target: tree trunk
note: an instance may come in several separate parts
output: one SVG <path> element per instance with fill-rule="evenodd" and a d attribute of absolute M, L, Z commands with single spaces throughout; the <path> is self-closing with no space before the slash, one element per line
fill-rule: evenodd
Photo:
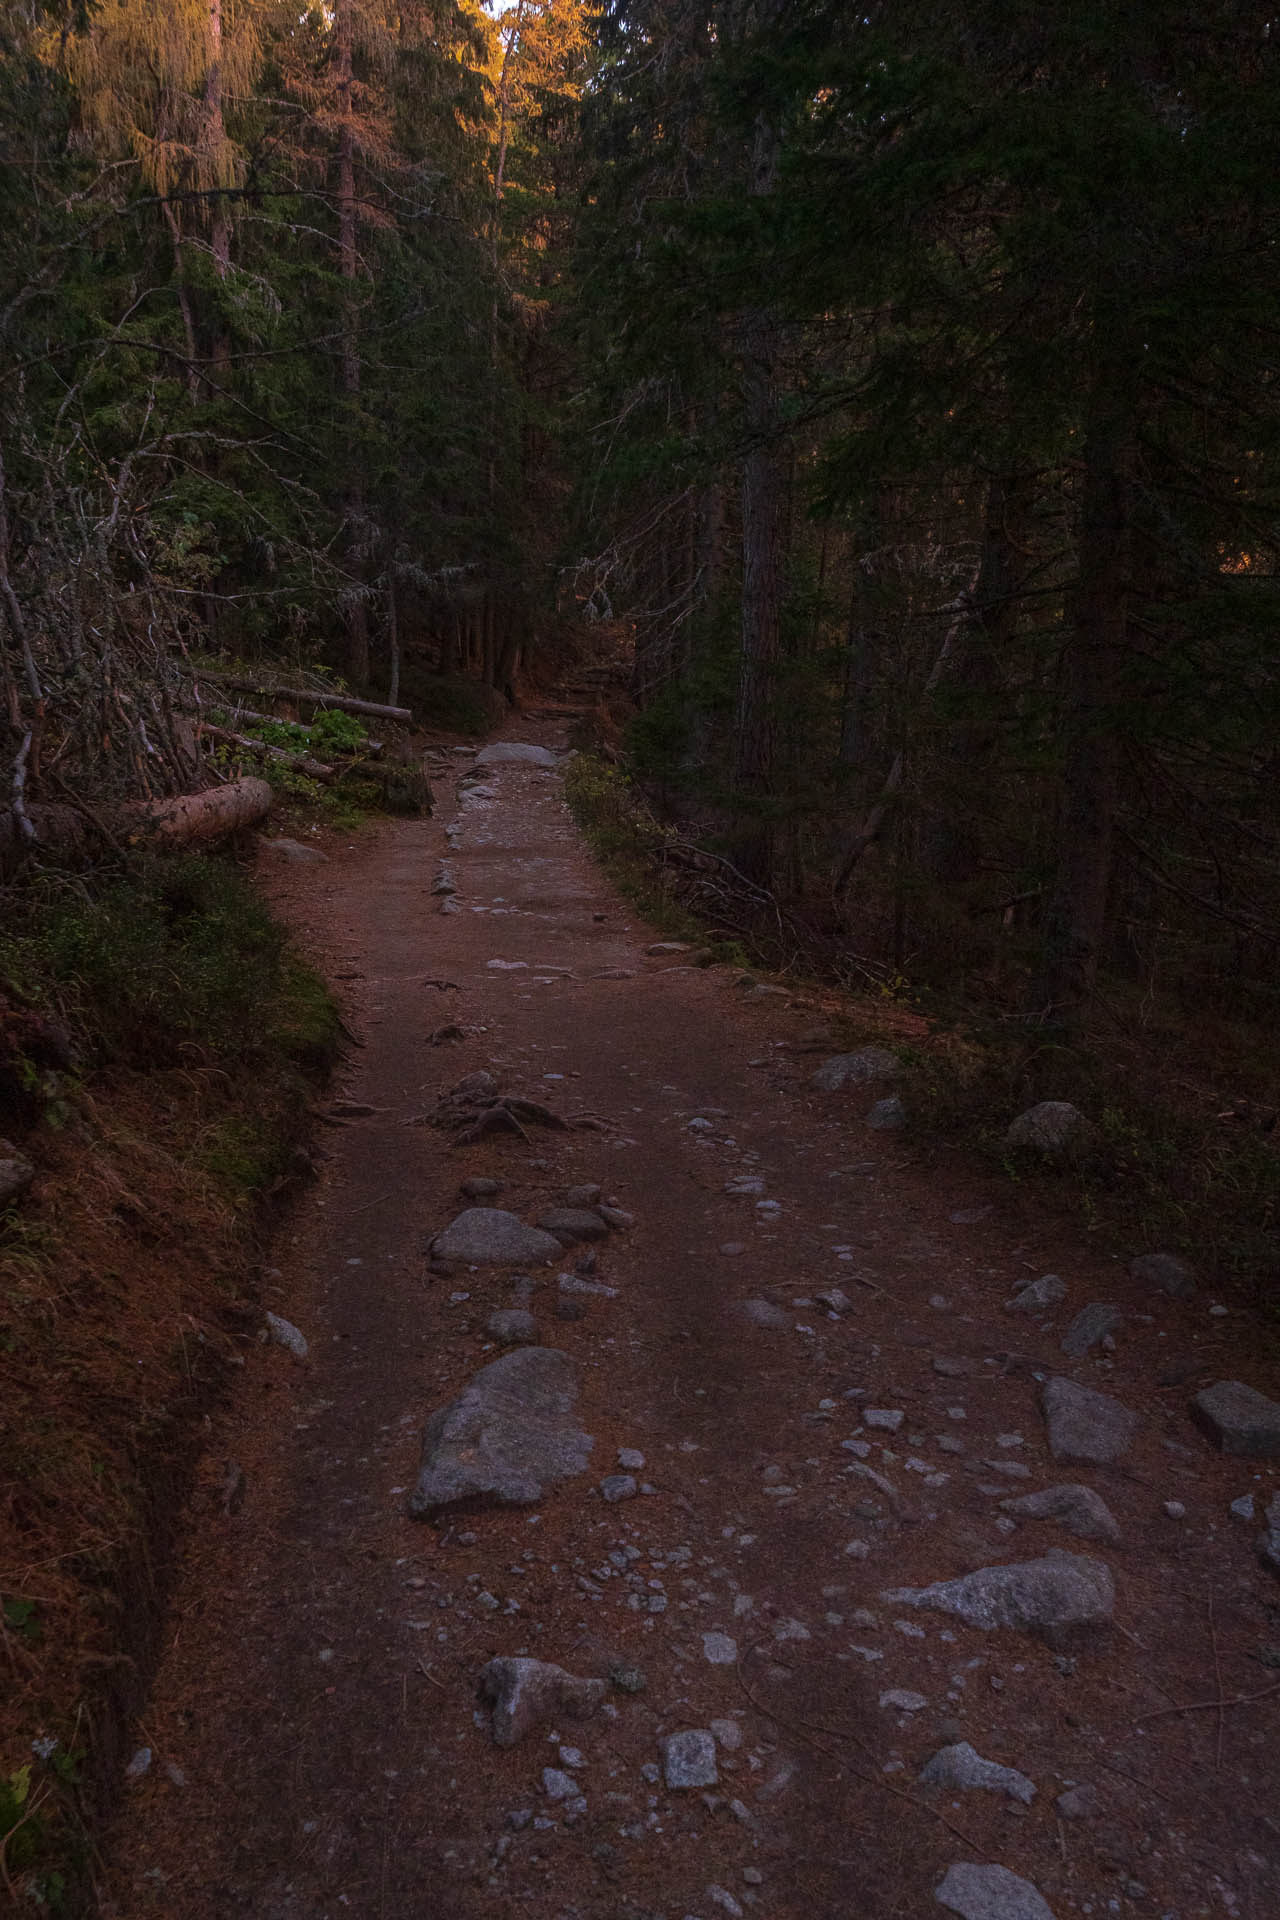
<path fill-rule="evenodd" d="M 1120 714 L 1130 560 L 1131 500 L 1135 459 L 1133 422 L 1121 381 L 1098 381 L 1086 428 L 1078 571 L 1066 651 L 1066 741 L 1057 876 L 1046 919 L 1041 976 L 1033 1010 L 1037 1018 L 1070 1027 L 1080 1018 L 1093 993 L 1105 940 L 1120 773 Z"/>
<path fill-rule="evenodd" d="M 340 272 L 344 287 L 342 305 L 341 388 L 354 416 L 361 390 L 356 284 L 359 266 L 355 164 L 352 0 L 335 0 L 333 16 L 337 106 L 339 119 L 336 189 Z M 363 599 L 354 596 L 344 609 L 347 638 L 347 668 L 355 685 L 366 686 L 370 671 L 370 647 L 367 609 Z M 366 502 L 357 453 L 347 494 L 348 549 L 357 580 L 362 576 Z"/>
<path fill-rule="evenodd" d="M 100 818 L 105 832 L 132 846 L 148 844 L 183 845 L 210 842 L 254 825 L 268 813 L 274 797 L 267 781 L 245 777 L 200 793 L 102 810 Z M 94 845 L 94 817 L 71 806 L 38 804 L 26 808 L 35 836 L 29 843 L 18 817 L 11 808 L 0 809 L 0 868 L 9 865 L 30 846 L 64 855 L 84 853 Z"/>

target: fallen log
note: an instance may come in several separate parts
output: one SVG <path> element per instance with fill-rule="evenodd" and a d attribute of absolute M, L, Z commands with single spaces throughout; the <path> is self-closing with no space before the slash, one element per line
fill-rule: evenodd
<path fill-rule="evenodd" d="M 246 693 L 257 699 L 287 701 L 300 705 L 324 709 L 335 709 L 351 713 L 411 723 L 414 715 L 410 709 L 371 702 L 354 697 L 283 686 L 264 685 L 254 681 L 202 670 L 199 678 L 235 691 Z"/>
<path fill-rule="evenodd" d="M 216 711 L 227 712 L 237 725 L 281 725 L 279 716 L 263 713 L 244 707 L 236 700 L 223 703 L 207 703 Z M 337 747 L 331 749 L 335 754 L 354 759 L 381 759 L 385 750 L 385 742 L 367 738 L 357 749 Z M 182 711 L 202 720 L 206 731 L 214 731 L 213 723 L 201 719 L 207 708 L 188 698 L 177 703 Z M 266 745 L 251 738 L 248 743 L 253 746 Z M 232 738 L 240 738 L 232 733 Z"/>
<path fill-rule="evenodd" d="M 291 771 L 303 774 L 324 784 L 331 784 L 337 778 L 337 771 L 333 766 L 319 761 L 307 754 L 293 754 L 287 750 L 202 721 L 202 733 L 208 738 L 271 759 Z"/>
<path fill-rule="evenodd" d="M 13 865 L 24 853 L 45 851 L 65 856 L 89 853 L 95 844 L 95 825 L 102 834 L 131 846 L 146 844 L 183 845 L 211 842 L 254 824 L 267 815 L 273 798 L 269 783 L 256 777 L 245 777 L 200 793 L 102 808 L 92 817 L 70 805 L 31 803 L 24 809 L 35 835 L 28 839 L 13 808 L 0 809 L 0 868 Z"/>

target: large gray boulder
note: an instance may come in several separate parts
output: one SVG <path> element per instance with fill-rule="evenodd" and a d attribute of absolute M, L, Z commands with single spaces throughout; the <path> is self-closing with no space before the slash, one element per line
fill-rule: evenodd
<path fill-rule="evenodd" d="M 1073 1160 L 1086 1156 L 1096 1144 L 1097 1134 L 1091 1122 L 1072 1103 L 1046 1100 L 1026 1110 L 1012 1122 L 1004 1137 L 1005 1148 L 1030 1150 L 1049 1160 Z"/>
<path fill-rule="evenodd" d="M 884 1602 L 947 1614 L 984 1631 L 1004 1628 L 1027 1632 L 1057 1649 L 1081 1640 L 1110 1624 L 1114 1608 L 1114 1585 L 1109 1568 L 1102 1561 L 1054 1549 L 1038 1560 L 985 1568 L 923 1589 L 897 1589 L 881 1595 Z"/>
<path fill-rule="evenodd" d="M 548 1263 L 559 1258 L 563 1251 L 561 1241 L 551 1233 L 525 1224 L 515 1215 L 504 1210 L 486 1207 L 472 1207 L 459 1214 L 431 1243 L 430 1251 L 433 1257 L 470 1264 L 507 1266 Z"/>
<path fill-rule="evenodd" d="M 1056 1460 L 1099 1465 L 1112 1464 L 1130 1450 L 1139 1421 L 1138 1415 L 1112 1397 L 1084 1387 L 1062 1376 L 1047 1380 L 1040 1394 L 1050 1450 Z"/>
<path fill-rule="evenodd" d="M 527 1657 L 499 1657 L 491 1660 L 480 1675 L 479 1697 L 492 1707 L 492 1736 L 497 1747 L 512 1747 L 537 1725 L 562 1718 L 584 1720 L 594 1713 L 604 1697 L 605 1683 L 602 1679 L 579 1677 L 554 1664 Z"/>
<path fill-rule="evenodd" d="M 867 1047 L 851 1053 L 833 1056 L 823 1061 L 811 1076 L 811 1085 L 821 1091 L 837 1091 L 849 1086 L 861 1086 L 875 1081 L 897 1078 L 902 1068 L 897 1057 L 883 1048 Z"/>
<path fill-rule="evenodd" d="M 482 1368 L 455 1401 L 433 1413 L 423 1434 L 421 1471 L 408 1509 L 414 1517 L 428 1519 L 455 1507 L 536 1504 L 550 1486 L 586 1471 L 594 1440 L 578 1427 L 572 1413 L 578 1394 L 576 1371 L 568 1355 L 554 1349 L 523 1346 Z"/>
<path fill-rule="evenodd" d="M 1120 1544 L 1120 1529 L 1105 1502 L 1092 1488 L 1078 1484 L 1062 1484 L 999 1502 L 1002 1510 L 1017 1519 L 1042 1519 L 1051 1521 L 1077 1537 L 1112 1545 Z"/>
<path fill-rule="evenodd" d="M 1033 1885 L 1003 1866 L 965 1862 L 952 1865 L 935 1892 L 937 1902 L 965 1920 L 1054 1920 L 1053 1912 Z"/>
<path fill-rule="evenodd" d="M 546 748 L 529 743 L 509 742 L 496 742 L 482 748 L 476 755 L 475 765 L 478 769 L 507 764 L 524 765 L 545 768 L 555 768 L 559 763 L 558 755 Z"/>
<path fill-rule="evenodd" d="M 1192 1418 L 1217 1444 L 1224 1454 L 1255 1458 L 1280 1458 L 1280 1405 L 1246 1384 L 1236 1381 L 1223 1381 L 1196 1394 L 1191 1406 Z"/>

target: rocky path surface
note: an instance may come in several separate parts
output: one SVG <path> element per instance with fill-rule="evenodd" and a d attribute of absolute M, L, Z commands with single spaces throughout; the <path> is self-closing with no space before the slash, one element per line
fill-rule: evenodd
<path fill-rule="evenodd" d="M 110 1849 L 108 1910 L 122 1920 L 340 1920 L 526 1914 L 545 1920 L 1044 1918 L 1086 1913 L 1266 1920 L 1280 1911 L 1280 1588 L 1261 1554 L 1280 1461 L 1221 1453 L 1223 1422 L 1257 1452 L 1279 1442 L 1264 1404 L 1189 1410 L 1192 1395 L 1220 1380 L 1268 1388 L 1256 1331 L 1201 1290 L 1182 1298 L 1017 1214 L 1007 1192 L 940 1158 L 926 1166 L 867 1113 L 893 1094 L 892 1059 L 833 1068 L 812 1006 L 669 952 L 608 889 L 575 836 L 554 767 L 500 753 L 451 755 L 434 821 L 398 823 L 321 861 L 279 866 L 271 885 L 338 987 L 361 1043 L 321 1141 L 326 1156 L 264 1279 L 277 1339 L 246 1352 L 243 1388 L 211 1443 L 209 1483 L 193 1519 L 166 1662 L 139 1737 L 149 1745 Z M 523 739 L 559 745 L 545 720 Z"/>

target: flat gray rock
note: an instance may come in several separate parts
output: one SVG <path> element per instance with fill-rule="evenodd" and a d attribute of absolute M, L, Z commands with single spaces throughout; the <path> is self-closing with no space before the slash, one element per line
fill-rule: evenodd
<path fill-rule="evenodd" d="M 320 864 L 328 861 L 328 855 L 318 847 L 309 846 L 291 838 L 280 838 L 262 842 L 264 849 L 275 857 L 291 864 Z"/>
<path fill-rule="evenodd" d="M 753 1326 L 766 1330 L 789 1330 L 792 1325 L 792 1316 L 782 1309 L 763 1299 L 749 1299 L 739 1303 L 739 1313 Z"/>
<path fill-rule="evenodd" d="M 692 1729 L 669 1735 L 662 1743 L 662 1761 L 665 1784 L 671 1790 L 706 1788 L 715 1786 L 718 1782 L 715 1737 L 708 1729 Z"/>
<path fill-rule="evenodd" d="M 867 1047 L 851 1053 L 833 1056 L 823 1061 L 811 1076 L 811 1086 L 824 1091 L 837 1091 L 850 1086 L 861 1086 L 875 1081 L 896 1078 L 902 1069 L 897 1057 L 883 1048 Z"/>
<path fill-rule="evenodd" d="M 1056 1460 L 1101 1465 L 1112 1464 L 1130 1450 L 1139 1422 L 1138 1415 L 1117 1400 L 1060 1376 L 1046 1381 L 1041 1394 L 1042 1409 L 1046 1423 L 1050 1450 Z"/>
<path fill-rule="evenodd" d="M 432 1415 L 423 1434 L 421 1472 L 408 1509 L 415 1518 L 428 1518 L 455 1506 L 530 1505 L 541 1499 L 549 1486 L 586 1471 L 594 1440 L 577 1426 L 572 1413 L 578 1394 L 576 1371 L 569 1357 L 558 1350 L 529 1346 L 508 1353 L 481 1370 L 454 1401 Z"/>
<path fill-rule="evenodd" d="M 965 1920 L 1055 1920 L 1052 1911 L 1034 1885 L 1002 1866 L 965 1862 L 952 1865 L 935 1892 L 936 1901 Z"/>
<path fill-rule="evenodd" d="M 460 1192 L 464 1197 L 472 1199 L 482 1199 L 494 1197 L 502 1191 L 502 1182 L 495 1178 L 482 1176 L 472 1176 L 462 1182 Z"/>
<path fill-rule="evenodd" d="M 482 748 L 476 755 L 475 765 L 478 769 L 508 764 L 523 765 L 545 768 L 555 768 L 559 763 L 559 757 L 553 752 L 543 747 L 529 743 L 507 742 L 496 742 Z"/>
<path fill-rule="evenodd" d="M 951 1615 L 984 1630 L 1006 1628 L 1029 1633 L 1060 1649 L 1110 1624 L 1114 1607 L 1114 1585 L 1108 1566 L 1097 1560 L 1053 1549 L 1041 1559 L 987 1568 L 922 1589 L 899 1589 L 882 1594 L 884 1602 Z"/>
<path fill-rule="evenodd" d="M 270 1339 L 276 1344 L 283 1346 L 299 1360 L 306 1360 L 308 1353 L 308 1342 L 300 1330 L 288 1320 L 271 1312 L 266 1312 L 265 1319 Z"/>
<path fill-rule="evenodd" d="M 907 1116 L 902 1101 L 895 1095 L 875 1102 L 865 1117 L 865 1124 L 870 1130 L 885 1131 L 899 1130 L 907 1125 Z"/>
<path fill-rule="evenodd" d="M 1002 1510 L 1018 1519 L 1044 1519 L 1054 1522 L 1076 1537 L 1112 1545 L 1120 1544 L 1120 1529 L 1105 1502 L 1092 1488 L 1078 1484 L 1062 1484 L 1000 1502 Z"/>
<path fill-rule="evenodd" d="M 607 1476 L 600 1484 L 600 1494 L 606 1503 L 614 1504 L 637 1497 L 639 1486 L 631 1473 L 620 1473 Z"/>
<path fill-rule="evenodd" d="M 523 1308 L 497 1309 L 489 1317 L 486 1323 L 486 1332 L 504 1346 L 530 1345 L 538 1343 L 539 1331 L 536 1319 L 531 1312 Z"/>
<path fill-rule="evenodd" d="M 589 1183 L 572 1187 L 566 1190 L 563 1197 L 563 1204 L 570 1209 L 582 1209 L 595 1207 L 602 1198 L 602 1190 L 599 1185 Z"/>
<path fill-rule="evenodd" d="M 21 1196 L 31 1184 L 35 1176 L 34 1166 L 10 1147 L 8 1142 L 0 1141 L 0 1207 L 10 1204 Z"/>
<path fill-rule="evenodd" d="M 1239 1380 L 1215 1383 L 1197 1394 L 1190 1405 L 1193 1421 L 1227 1454 L 1253 1458 L 1280 1458 L 1280 1405 Z"/>
<path fill-rule="evenodd" d="M 1193 1296 L 1197 1289 L 1197 1277 L 1193 1266 L 1177 1256 L 1164 1252 L 1156 1252 L 1135 1258 L 1130 1265 L 1130 1275 L 1138 1282 L 1162 1292 L 1173 1298 L 1186 1299 Z"/>
<path fill-rule="evenodd" d="M 537 1225 L 540 1230 L 555 1237 L 560 1246 L 568 1246 L 581 1242 L 599 1241 L 608 1237 L 609 1227 L 598 1212 L 584 1208 L 563 1207 L 550 1209 L 540 1216 Z"/>
<path fill-rule="evenodd" d="M 928 1762 L 918 1776 L 919 1783 L 953 1789 L 978 1789 L 998 1792 L 1029 1806 L 1037 1790 L 1029 1778 L 1016 1770 L 983 1759 L 967 1741 L 941 1748 Z"/>
<path fill-rule="evenodd" d="M 1094 1144 L 1096 1136 L 1094 1127 L 1075 1106 L 1068 1102 L 1046 1101 L 1027 1109 L 1012 1122 L 1004 1137 L 1005 1148 L 1031 1150 L 1048 1159 L 1073 1159 L 1088 1151 Z"/>
<path fill-rule="evenodd" d="M 1072 1358 L 1081 1358 L 1119 1326 L 1122 1316 L 1116 1307 L 1102 1303 L 1090 1303 L 1076 1315 L 1061 1342 L 1061 1350 Z"/>
<path fill-rule="evenodd" d="M 499 1657 L 489 1662 L 480 1676 L 479 1689 L 480 1698 L 492 1707 L 492 1732 L 494 1743 L 501 1747 L 512 1747 L 536 1726 L 560 1718 L 583 1720 L 591 1716 L 604 1698 L 605 1683 L 602 1679 L 577 1677 L 556 1665 L 531 1658 Z"/>
<path fill-rule="evenodd" d="M 490 1207 L 473 1207 L 463 1212 L 432 1241 L 430 1253 L 437 1258 L 481 1265 L 543 1264 L 558 1258 L 563 1250 L 561 1241 L 549 1232 L 526 1225 L 510 1212 Z"/>
<path fill-rule="evenodd" d="M 1012 1299 L 1005 1304 L 1009 1310 L 1034 1314 L 1045 1312 L 1062 1303 L 1066 1296 L 1066 1284 L 1057 1274 L 1046 1274 L 1018 1289 Z"/>

